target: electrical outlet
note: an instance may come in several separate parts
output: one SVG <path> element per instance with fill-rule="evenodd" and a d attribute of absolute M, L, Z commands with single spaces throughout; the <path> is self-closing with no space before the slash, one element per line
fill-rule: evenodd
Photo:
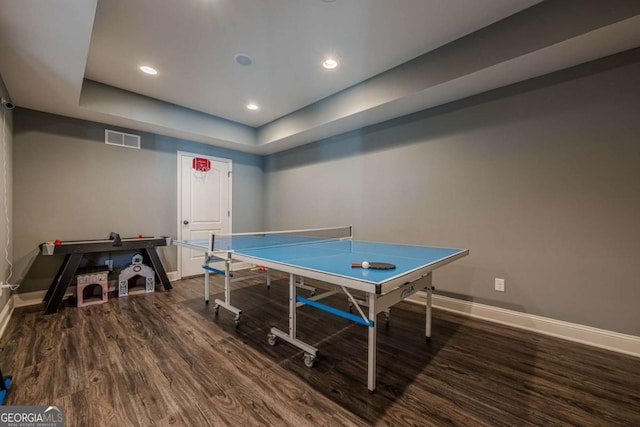
<path fill-rule="evenodd" d="M 495 291 L 504 292 L 505 292 L 505 280 L 500 278 L 495 278 Z"/>
<path fill-rule="evenodd" d="M 4 291 L 2 290 L 7 288 L 10 295 L 11 291 L 17 289 L 18 285 L 4 284 L 4 282 L 0 282 L 0 297 L 2 297 Z"/>

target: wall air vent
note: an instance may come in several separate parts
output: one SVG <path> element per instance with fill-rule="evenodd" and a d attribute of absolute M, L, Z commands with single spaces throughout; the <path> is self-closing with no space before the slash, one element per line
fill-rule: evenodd
<path fill-rule="evenodd" d="M 114 145 L 129 148 L 140 149 L 140 136 L 138 135 L 131 134 L 105 129 L 105 143 L 110 145 Z"/>

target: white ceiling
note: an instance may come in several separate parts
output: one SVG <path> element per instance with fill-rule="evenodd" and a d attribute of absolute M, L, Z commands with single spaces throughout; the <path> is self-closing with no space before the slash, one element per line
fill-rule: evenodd
<path fill-rule="evenodd" d="M 0 0 L 0 71 L 14 103 L 18 106 L 262 154 L 275 152 L 560 69 L 640 45 L 638 15 L 556 38 L 543 34 L 530 36 L 550 39 L 531 46 L 525 35 L 520 45 L 500 50 L 499 30 L 509 35 L 509 25 L 493 26 L 493 33 L 477 31 L 541 2 L 536 0 L 191 0 L 172 1 L 142 0 L 67 0 L 63 2 L 32 0 L 12 1 Z M 528 12 L 535 21 L 535 7 L 502 22 L 526 23 Z M 329 55 L 340 62 L 335 70 L 324 70 L 320 63 Z M 233 58 L 240 52 L 254 59 L 251 66 L 238 65 Z M 144 64 L 158 68 L 158 76 L 147 76 L 137 69 Z M 244 108 L 248 101 L 261 105 L 257 112 Z"/>

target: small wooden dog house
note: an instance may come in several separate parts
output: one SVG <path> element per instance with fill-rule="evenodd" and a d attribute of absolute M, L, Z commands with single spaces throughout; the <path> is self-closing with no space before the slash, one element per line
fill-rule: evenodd
<path fill-rule="evenodd" d="M 108 272 L 104 271 L 94 273 L 78 275 L 76 276 L 77 282 L 77 290 L 76 294 L 78 307 L 82 307 L 95 304 L 100 304 L 106 302 L 108 299 Z"/>
<path fill-rule="evenodd" d="M 121 271 L 119 276 L 118 295 L 120 297 L 129 295 L 129 286 L 130 280 L 139 277 L 145 278 L 145 284 L 144 289 L 134 292 L 131 294 L 155 292 L 155 273 L 152 268 L 142 263 L 143 259 L 142 255 L 138 254 L 132 258 L 132 264 Z"/>

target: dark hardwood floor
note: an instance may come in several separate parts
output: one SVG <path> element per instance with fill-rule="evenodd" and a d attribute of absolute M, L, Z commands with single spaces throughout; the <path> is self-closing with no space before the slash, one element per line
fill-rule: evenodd
<path fill-rule="evenodd" d="M 519 426 L 523 425 L 640 426 L 640 359 L 436 310 L 434 314 L 432 343 L 424 343 L 424 307 L 404 302 L 393 308 L 390 326 L 378 328 L 378 386 L 375 394 L 367 393 L 366 328 L 305 306 L 298 310 L 299 337 L 321 349 L 315 368 L 304 367 L 302 352 L 282 342 L 271 348 L 265 336 L 272 325 L 287 331 L 287 279 L 281 275 L 269 289 L 254 279 L 232 292 L 232 299 L 243 311 L 242 323 L 236 330 L 232 314 L 221 309 L 218 318 L 203 301 L 203 279 L 188 279 L 175 282 L 173 291 L 111 299 L 105 304 L 82 308 L 65 307 L 56 314 L 44 317 L 41 307 L 17 308 L 0 343 L 0 367 L 15 378 L 5 404 L 12 405 L 65 405 L 67 426 L 235 425 L 297 425 L 416 425 Z M 222 292 L 221 279 L 215 278 L 212 294 Z M 345 306 L 345 298 L 336 295 L 331 303 Z"/>

